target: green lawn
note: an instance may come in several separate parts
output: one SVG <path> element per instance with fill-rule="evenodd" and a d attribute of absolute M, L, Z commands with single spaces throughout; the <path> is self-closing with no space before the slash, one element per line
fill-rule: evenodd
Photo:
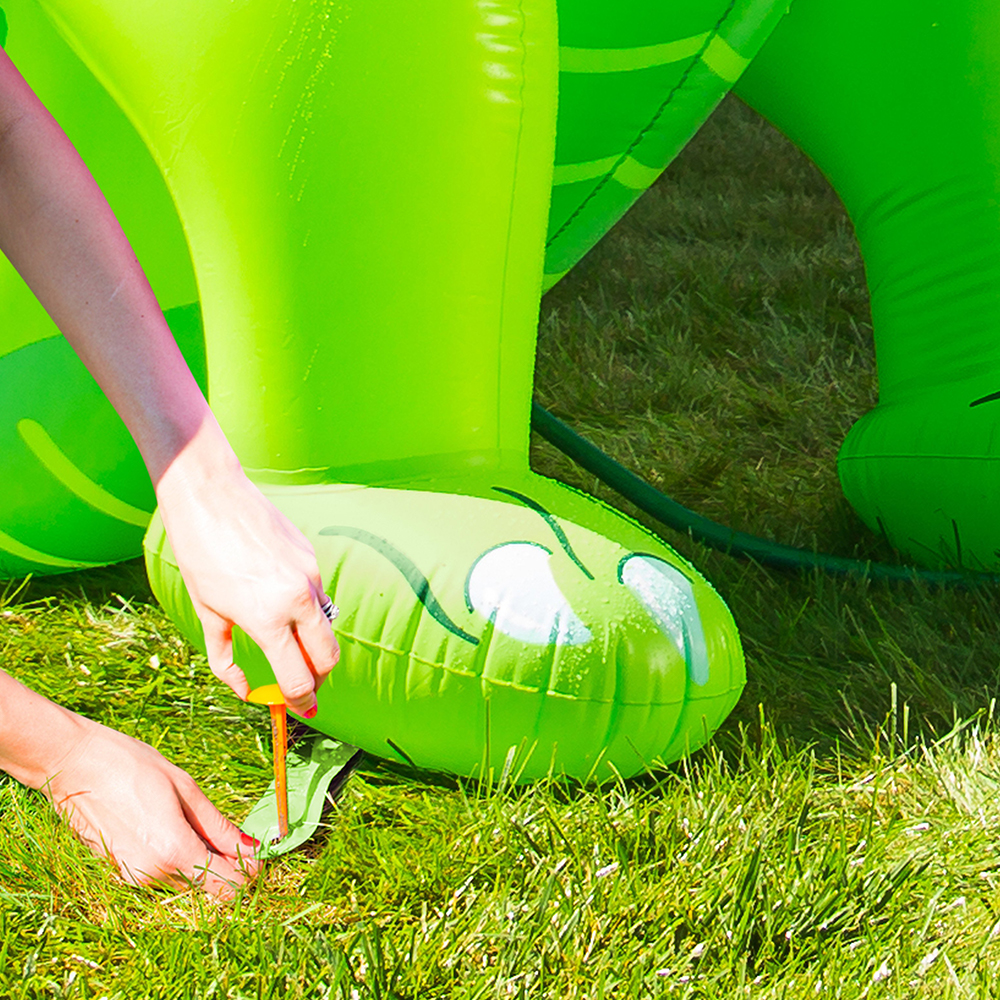
<path fill-rule="evenodd" d="M 743 700 L 708 749 L 669 769 L 601 791 L 557 784 L 495 789 L 376 766 L 353 778 L 326 832 L 305 849 L 276 861 L 233 903 L 128 888 L 73 839 L 37 794 L 0 779 L 0 997 L 158 998 L 257 997 L 623 997 L 994 997 L 1000 990 L 1000 751 L 993 700 L 1000 664 L 997 593 L 781 573 L 725 557 L 664 529 L 665 539 L 698 566 L 729 604 L 743 635 L 749 679 Z M 836 197 L 809 162 L 731 97 L 655 188 L 543 303 L 536 390 L 540 402 L 676 500 L 734 528 L 839 555 L 894 561 L 894 553 L 860 523 L 840 494 L 834 459 L 844 433 L 877 398 L 867 291 L 851 228 Z M 269 784 L 270 756 L 266 711 L 238 702 L 219 685 L 151 599 L 140 562 L 117 568 L 37 581 L 0 602 L 1 666 L 78 710 L 148 741 L 195 776 L 216 803 L 239 821 Z M 534 467 L 630 509 L 543 441 L 534 440 Z"/>

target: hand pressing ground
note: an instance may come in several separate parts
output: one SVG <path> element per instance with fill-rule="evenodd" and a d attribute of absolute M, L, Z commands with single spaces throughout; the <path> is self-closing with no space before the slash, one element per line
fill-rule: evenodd
<path fill-rule="evenodd" d="M 27 786 L 41 790 L 85 844 L 98 855 L 113 859 L 125 881 L 138 886 L 167 885 L 181 890 L 195 883 L 219 898 L 233 898 L 236 888 L 257 873 L 253 841 L 217 810 L 187 773 L 169 762 L 152 746 L 60 707 L 0 671 L 0 767 Z"/>

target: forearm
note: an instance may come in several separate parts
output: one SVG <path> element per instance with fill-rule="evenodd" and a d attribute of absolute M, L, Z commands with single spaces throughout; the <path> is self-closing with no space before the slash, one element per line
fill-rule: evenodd
<path fill-rule="evenodd" d="M 97 724 L 62 707 L 31 690 L 9 675 L 0 670 L 0 768 L 22 783 L 34 788 L 43 788 L 48 780 L 54 777 L 66 756 L 86 738 L 89 731 Z"/>
<path fill-rule="evenodd" d="M 8 60 L 0 51 L 0 248 L 25 280 L 90 371 L 135 438 L 156 487 L 177 456 L 191 445 L 190 461 L 207 469 L 239 468 L 232 453 L 175 342 L 141 268 L 114 215 L 73 146 Z"/>
<path fill-rule="evenodd" d="M 270 659 L 290 707 L 306 716 L 316 710 L 315 690 L 337 662 L 338 647 L 320 607 L 324 597 L 323 584 L 310 541 L 248 480 L 176 345 L 134 254 L 105 200 L 72 145 L 0 49 L 0 247 L 21 274 L 91 372 L 134 437 L 151 476 L 163 522 L 190 597 L 203 626 L 210 666 L 242 698 L 250 692 L 248 682 L 233 658 L 232 635 L 236 625 L 252 636 Z M 34 751 L 14 724 L 19 716 L 1 708 L 11 729 L 11 766 L 31 769 Z M 68 716 L 56 716 L 54 726 L 72 729 Z M 49 717 L 53 709 L 34 706 Z"/>

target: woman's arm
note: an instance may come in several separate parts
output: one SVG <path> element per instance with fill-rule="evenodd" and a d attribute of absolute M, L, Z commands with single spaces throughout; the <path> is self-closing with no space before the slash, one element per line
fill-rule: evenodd
<path fill-rule="evenodd" d="M 232 661 L 231 629 L 237 623 L 262 647 L 291 709 L 308 718 L 316 710 L 315 690 L 335 665 L 340 651 L 320 607 L 325 597 L 312 547 L 304 536 L 250 484 L 176 345 L 147 280 L 109 206 L 73 146 L 4 53 L 0 49 L 0 246 L 91 372 L 134 437 L 152 478 L 165 528 L 204 629 L 210 667 L 242 698 L 250 691 L 241 670 Z"/>
<path fill-rule="evenodd" d="M 150 287 L 114 215 L 74 147 L 4 53 L 0 52 L 0 246 L 92 373 L 135 438 L 156 487 L 181 452 L 197 439 L 198 451 L 208 453 L 225 468 L 239 468 L 169 330 Z"/>

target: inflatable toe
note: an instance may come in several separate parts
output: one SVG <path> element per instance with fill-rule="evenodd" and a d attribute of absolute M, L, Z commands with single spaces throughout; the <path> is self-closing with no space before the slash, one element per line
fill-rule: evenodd
<path fill-rule="evenodd" d="M 511 747 L 520 748 L 520 778 L 530 780 L 553 770 L 580 778 L 634 774 L 655 761 L 669 761 L 704 743 L 735 703 L 746 675 L 736 626 L 723 600 L 691 566 L 644 528 L 597 502 L 549 480 L 526 473 L 522 480 L 482 485 L 474 496 L 429 489 L 399 489 L 344 485 L 262 488 L 271 501 L 293 520 L 315 546 L 325 587 L 342 611 L 334 626 L 341 649 L 341 662 L 319 694 L 319 713 L 309 724 L 369 752 L 464 775 L 501 770 Z M 195 644 L 203 648 L 201 630 L 157 516 L 145 540 L 149 575 L 158 598 Z M 234 656 L 253 687 L 275 680 L 266 659 L 249 635 L 234 636 Z"/>

